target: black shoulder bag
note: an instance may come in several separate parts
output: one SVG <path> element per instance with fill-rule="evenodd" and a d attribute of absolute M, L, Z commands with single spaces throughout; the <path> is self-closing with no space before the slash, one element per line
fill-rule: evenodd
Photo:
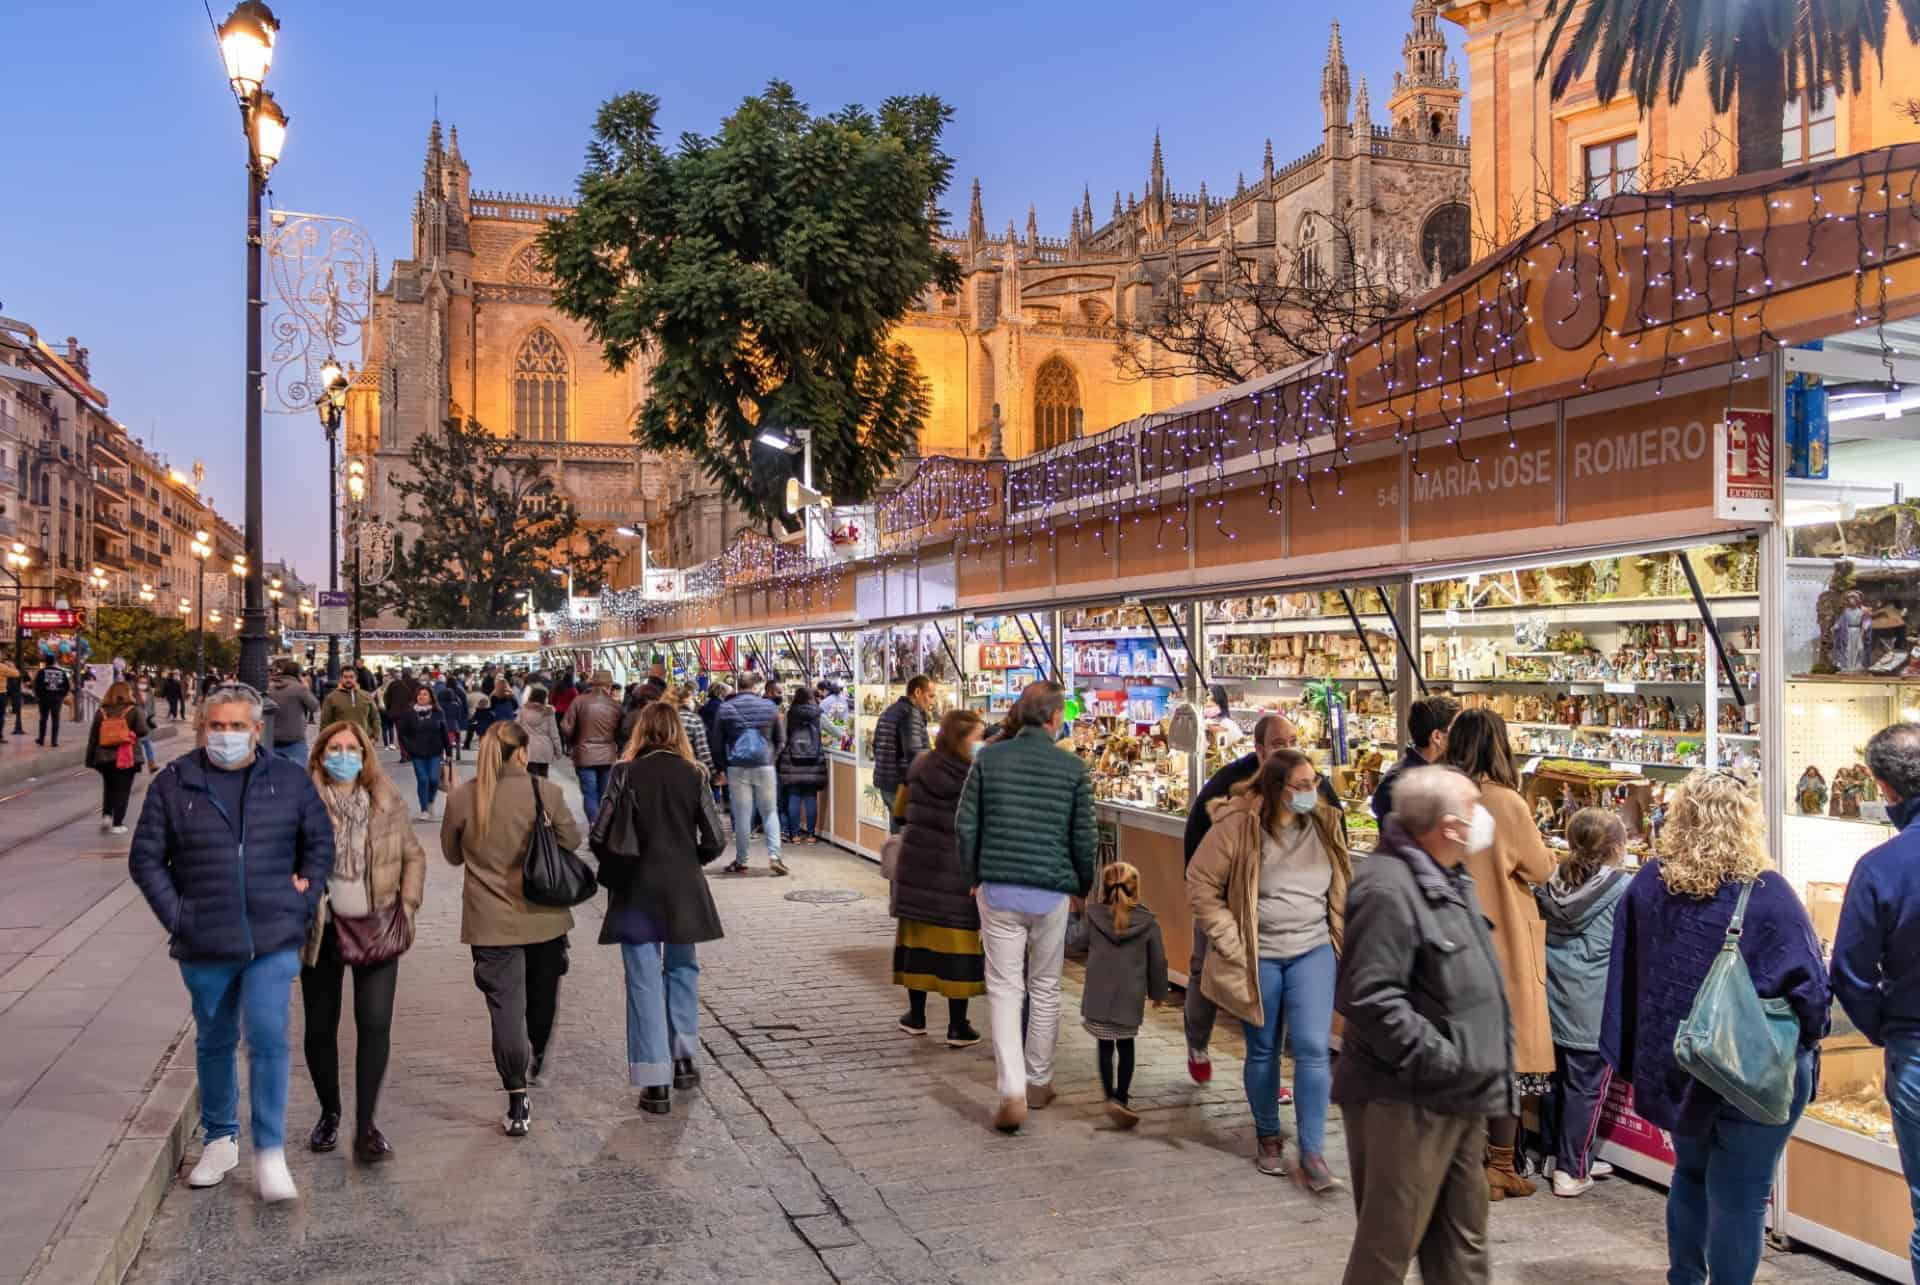
<path fill-rule="evenodd" d="M 575 853 L 561 846 L 545 810 L 538 779 L 530 779 L 535 803 L 535 816 L 524 855 L 523 892 L 528 902 L 549 907 L 570 907 L 584 902 L 594 896 L 598 886 L 594 873 Z"/>

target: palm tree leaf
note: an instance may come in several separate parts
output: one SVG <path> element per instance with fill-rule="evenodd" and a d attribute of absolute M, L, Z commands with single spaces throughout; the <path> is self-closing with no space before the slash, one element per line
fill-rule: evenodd
<path fill-rule="evenodd" d="M 1536 68 L 1536 80 L 1546 77 L 1562 35 L 1580 0 L 1549 0 L 1544 16 L 1553 20 L 1553 25 L 1542 48 L 1542 52 Z M 1911 3 L 1915 8 L 1916 13 L 1920 15 L 1920 0 L 1903 0 L 1903 3 Z"/>
<path fill-rule="evenodd" d="M 1905 25 L 1907 36 L 1910 42 L 1920 44 L 1920 0 L 1899 0 L 1900 11 Z"/>

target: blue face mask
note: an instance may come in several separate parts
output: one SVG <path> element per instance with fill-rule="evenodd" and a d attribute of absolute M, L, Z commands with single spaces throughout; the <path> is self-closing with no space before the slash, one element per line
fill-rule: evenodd
<path fill-rule="evenodd" d="M 232 770 L 243 766 L 252 758 L 253 744 L 251 733 L 243 731 L 209 731 L 206 737 L 206 748 L 209 757 L 218 768 Z"/>
<path fill-rule="evenodd" d="M 1288 802 L 1291 809 L 1298 814 L 1308 814 L 1314 811 L 1318 803 L 1317 789 L 1302 790 L 1289 792 Z"/>
<path fill-rule="evenodd" d="M 334 781 L 345 784 L 355 781 L 362 770 L 362 755 L 356 750 L 334 750 L 326 753 L 322 762 L 327 773 Z"/>

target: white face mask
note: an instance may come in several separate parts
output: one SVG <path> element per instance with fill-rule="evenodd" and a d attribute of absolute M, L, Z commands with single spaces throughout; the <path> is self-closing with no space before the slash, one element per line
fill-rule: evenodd
<path fill-rule="evenodd" d="M 1465 851 L 1470 854 L 1477 854 L 1490 848 L 1495 840 L 1495 822 L 1490 812 L 1481 804 L 1476 803 L 1467 832 L 1462 841 Z"/>

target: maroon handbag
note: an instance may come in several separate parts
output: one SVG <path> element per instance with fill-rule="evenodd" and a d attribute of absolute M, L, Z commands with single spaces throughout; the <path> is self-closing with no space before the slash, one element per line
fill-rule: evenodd
<path fill-rule="evenodd" d="M 335 914 L 332 918 L 339 952 L 344 963 L 357 966 L 375 965 L 396 959 L 410 948 L 414 939 L 414 926 L 397 889 L 393 901 L 385 910 L 376 909 L 371 915 L 348 917 Z M 367 880 L 369 901 L 372 897 L 371 865 L 369 861 Z"/>

